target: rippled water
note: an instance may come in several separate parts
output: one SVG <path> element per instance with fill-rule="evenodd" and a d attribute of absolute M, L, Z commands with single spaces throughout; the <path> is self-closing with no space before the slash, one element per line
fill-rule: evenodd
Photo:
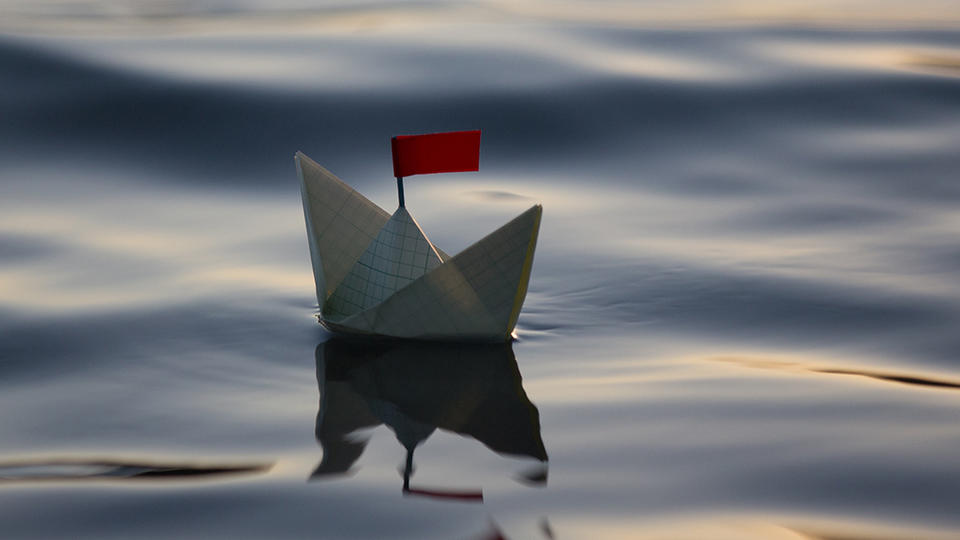
<path fill-rule="evenodd" d="M 960 534 L 960 333 L 960 14 L 950 2 L 767 3 L 405 3 L 211 2 L 197 3 L 0 2 L 0 532 L 1 537 L 508 538 L 949 538 Z M 301 149 L 387 209 L 396 206 L 389 151 L 391 134 L 482 128 L 481 172 L 417 177 L 407 182 L 407 205 L 436 245 L 453 254 L 535 202 L 545 205 L 538 252 L 516 342 L 506 347 L 399 345 L 366 348 L 334 341 L 318 326 L 293 154 Z"/>

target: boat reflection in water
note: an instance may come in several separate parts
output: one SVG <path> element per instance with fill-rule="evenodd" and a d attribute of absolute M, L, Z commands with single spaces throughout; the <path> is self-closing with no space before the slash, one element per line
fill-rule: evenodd
<path fill-rule="evenodd" d="M 482 500 L 482 492 L 417 489 L 410 486 L 414 450 L 438 428 L 473 438 L 499 454 L 535 458 L 541 465 L 519 479 L 530 484 L 545 484 L 547 455 L 541 436 L 538 410 L 525 395 L 517 364 L 510 343 L 468 344 L 405 342 L 360 343 L 336 338 L 319 345 L 316 350 L 317 372 L 320 402 L 316 425 L 316 437 L 323 449 L 323 458 L 310 479 L 347 473 L 361 456 L 367 443 L 350 434 L 362 429 L 387 424 L 407 451 L 403 484 L 403 493 L 462 500 Z"/>

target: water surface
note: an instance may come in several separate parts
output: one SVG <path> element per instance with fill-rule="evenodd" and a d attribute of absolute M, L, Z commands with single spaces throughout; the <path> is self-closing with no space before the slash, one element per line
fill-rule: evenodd
<path fill-rule="evenodd" d="M 949 3 L 845 3 L 806 9 L 789 1 L 760 6 L 566 3 L 268 3 L 223 1 L 200 4 L 0 2 L 0 521 L 10 537 L 381 538 L 624 538 L 950 538 L 959 533 L 960 322 L 960 25 Z M 415 177 L 406 183 L 407 206 L 436 245 L 453 254 L 536 202 L 545 205 L 539 245 L 516 342 L 504 347 L 396 346 L 368 349 L 334 341 L 318 325 L 293 153 L 301 149 L 391 212 L 396 204 L 388 147 L 392 134 L 482 128 L 481 172 Z"/>

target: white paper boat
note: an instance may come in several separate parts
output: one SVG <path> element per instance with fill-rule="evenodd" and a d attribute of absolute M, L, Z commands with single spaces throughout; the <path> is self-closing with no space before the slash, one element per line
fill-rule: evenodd
<path fill-rule="evenodd" d="M 321 323 L 333 332 L 411 339 L 501 341 L 510 339 L 526 295 L 543 207 L 536 205 L 456 255 L 450 256 L 432 244 L 405 207 L 401 206 L 391 215 L 299 151 L 295 157 L 301 182 L 303 204 Z"/>

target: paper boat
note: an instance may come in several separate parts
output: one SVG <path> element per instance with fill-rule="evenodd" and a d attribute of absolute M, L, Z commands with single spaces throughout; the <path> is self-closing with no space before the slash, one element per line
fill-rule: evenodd
<path fill-rule="evenodd" d="M 495 231 L 453 256 L 434 246 L 402 203 L 402 178 L 398 177 L 402 205 L 391 215 L 299 151 L 295 158 L 301 182 L 303 204 L 321 323 L 332 332 L 377 336 L 431 340 L 506 341 L 512 336 L 527 291 L 542 212 L 541 205 L 535 205 Z"/>

